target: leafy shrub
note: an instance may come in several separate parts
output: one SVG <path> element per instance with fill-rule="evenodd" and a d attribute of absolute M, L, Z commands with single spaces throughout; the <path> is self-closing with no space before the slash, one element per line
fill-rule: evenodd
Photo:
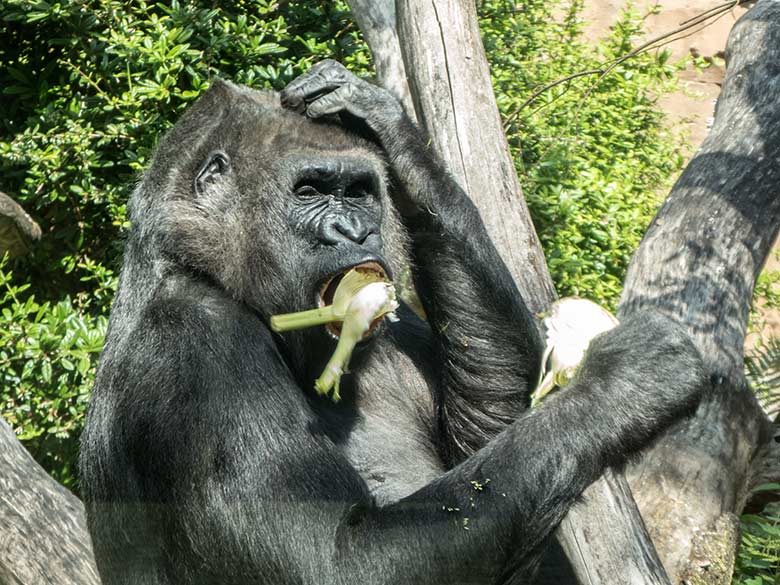
<path fill-rule="evenodd" d="M 561 4 L 533 0 L 517 4 L 498 0 L 485 3 L 481 23 L 499 104 L 507 122 L 508 138 L 526 198 L 560 296 L 580 295 L 615 308 L 629 261 L 660 202 L 660 189 L 683 165 L 679 138 L 670 136 L 662 125 L 663 116 L 655 99 L 673 87 L 676 67 L 670 64 L 668 51 L 641 54 L 615 66 L 607 76 L 586 75 L 551 88 L 521 109 L 535 89 L 579 72 L 602 69 L 630 51 L 643 23 L 634 12 L 625 12 L 615 26 L 613 34 L 593 49 L 583 41 L 580 22 L 581 0 L 575 0 L 561 18 Z"/>
<path fill-rule="evenodd" d="M 761 515 L 745 514 L 741 517 L 742 529 L 740 547 L 736 562 L 735 572 L 733 581 L 734 585 L 777 585 L 780 581 L 780 504 L 770 504 Z M 775 484 L 764 486 L 774 491 L 780 490 L 780 485 Z"/>
<path fill-rule="evenodd" d="M 33 295 L 26 295 L 29 284 L 13 285 L 11 274 L 5 268 L 5 261 L 0 262 L 0 388 L 9 389 L 2 392 L 2 408 L 4 417 L 16 430 L 19 437 L 38 461 L 66 486 L 73 486 L 73 466 L 77 457 L 77 442 L 71 439 L 77 436 L 82 426 L 91 384 L 94 379 L 96 359 L 102 347 L 107 321 L 105 316 L 92 316 L 67 296 L 58 302 L 38 303 Z"/>
<path fill-rule="evenodd" d="M 780 585 L 780 503 L 775 502 L 768 504 L 761 514 L 743 514 L 741 518 L 741 538 L 733 580 L 734 585 Z M 755 392 L 763 408 L 775 416 L 780 405 L 780 340 L 770 339 L 756 347 L 747 355 L 745 361 L 747 378 Z M 768 483 L 754 488 L 752 492 L 776 498 L 780 491 L 780 484 Z"/>

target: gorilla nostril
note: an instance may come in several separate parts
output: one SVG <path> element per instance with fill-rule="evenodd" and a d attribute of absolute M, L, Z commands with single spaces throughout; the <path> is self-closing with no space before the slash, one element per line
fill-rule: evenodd
<path fill-rule="evenodd" d="M 353 243 L 361 246 L 371 242 L 376 239 L 370 237 L 379 233 L 378 226 L 372 221 L 367 221 L 355 215 L 351 217 L 342 217 L 332 218 L 328 221 L 322 222 L 320 232 L 320 240 L 324 243 L 330 245 L 336 245 L 343 242 Z"/>
<path fill-rule="evenodd" d="M 339 223 L 335 225 L 336 230 L 349 240 L 358 244 L 362 244 L 368 236 L 369 232 L 361 222 L 351 222 L 347 223 Z"/>

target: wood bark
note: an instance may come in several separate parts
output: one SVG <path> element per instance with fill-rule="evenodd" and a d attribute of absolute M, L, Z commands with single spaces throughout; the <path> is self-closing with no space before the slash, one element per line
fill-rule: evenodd
<path fill-rule="evenodd" d="M 416 117 L 407 78 L 397 31 L 396 18 L 395 0 L 348 0 L 351 11 L 372 53 L 378 85 L 394 93 L 403 105 L 408 116 L 416 121 Z"/>
<path fill-rule="evenodd" d="M 83 506 L 77 498 L 48 475 L 33 459 L 20 443 L 7 423 L 0 418 L 0 585 L 96 585 L 100 583 L 88 534 Z"/>
<path fill-rule="evenodd" d="M 41 230 L 37 223 L 25 212 L 23 208 L 10 197 L 4 193 L 0 191 L 0 258 L 5 253 L 12 258 L 24 255 L 31 251 L 33 245 L 41 236 Z"/>
<path fill-rule="evenodd" d="M 524 200 L 504 134 L 489 75 L 489 68 L 481 41 L 474 2 L 467 0 L 397 0 L 398 31 L 403 58 L 420 126 L 431 139 L 435 149 L 447 164 L 450 171 L 479 208 L 488 230 L 532 311 L 543 311 L 555 295 L 542 250 Z"/>
<path fill-rule="evenodd" d="M 743 372 L 743 346 L 753 288 L 780 226 L 780 110 L 777 99 L 780 82 L 780 2 L 761 0 L 734 26 L 727 45 L 727 69 L 712 130 L 672 190 L 649 229 L 629 269 L 619 315 L 647 308 L 658 310 L 684 324 L 699 347 L 712 378 L 712 386 L 694 418 L 682 423 L 660 441 L 630 473 L 632 487 L 656 545 L 674 582 L 729 583 L 738 539 L 738 515 L 743 507 L 757 449 L 767 441 L 772 428 L 746 384 Z"/>

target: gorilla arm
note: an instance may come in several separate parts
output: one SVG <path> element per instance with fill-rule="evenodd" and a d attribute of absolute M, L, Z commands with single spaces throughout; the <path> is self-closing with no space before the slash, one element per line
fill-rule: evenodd
<path fill-rule="evenodd" d="M 335 61 L 324 61 L 291 83 L 282 93 L 282 104 L 315 117 L 345 112 L 365 121 L 386 152 L 402 191 L 396 194 L 396 201 L 413 241 L 416 288 L 422 300 L 441 352 L 436 361 L 442 366 L 444 422 L 447 426 L 450 459 L 456 460 L 475 451 L 513 420 L 528 404 L 527 398 L 538 378 L 542 345 L 535 325 L 510 275 L 488 235 L 476 208 L 435 157 L 396 99 L 388 92 L 356 77 Z"/>
<path fill-rule="evenodd" d="M 127 476 L 102 480 L 129 485 L 145 511 L 143 531 L 128 525 L 110 528 L 115 516 L 99 517 L 93 528 L 112 535 L 97 541 L 117 551 L 100 550 L 101 573 L 106 583 L 229 583 L 235 585 L 270 583 L 376 584 L 381 583 L 490 583 L 522 564 L 523 557 L 547 535 L 581 492 L 607 465 L 617 464 L 695 403 L 702 372 L 698 356 L 685 335 L 660 317 L 629 322 L 596 341 L 568 391 L 518 419 L 487 446 L 427 486 L 399 502 L 381 508 L 372 503 L 364 483 L 327 437 L 318 431 L 317 420 L 276 349 L 273 339 L 259 318 L 218 291 L 202 292 L 153 302 L 127 343 L 136 350 L 132 361 L 104 383 L 115 388 L 95 396 L 95 418 L 107 408 L 103 401 L 120 398 L 126 417 L 114 436 L 105 439 L 106 447 L 128 455 Z M 656 388 L 658 377 L 674 378 L 674 383 Z M 116 535 L 144 534 L 131 544 Z M 111 469 L 97 461 L 90 474 Z M 93 510 L 100 493 L 86 494 Z M 639 350 L 633 340 L 639 336 L 647 342 Z"/>

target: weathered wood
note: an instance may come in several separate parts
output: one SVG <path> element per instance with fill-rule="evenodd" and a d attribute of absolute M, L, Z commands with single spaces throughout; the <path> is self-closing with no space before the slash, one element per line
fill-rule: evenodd
<path fill-rule="evenodd" d="M 578 576 L 582 584 L 638 584 L 669 585 L 669 580 L 632 496 L 628 483 L 623 474 L 608 469 L 603 477 L 588 488 L 582 495 L 583 503 L 574 507 L 558 530 L 558 539 L 568 559 L 573 574 Z M 562 583 L 560 575 L 554 582 L 542 577 L 542 583 Z"/>
<path fill-rule="evenodd" d="M 753 456 L 769 435 L 768 421 L 744 382 L 742 351 L 753 287 L 780 226 L 780 110 L 777 99 L 780 88 L 780 2 L 761 0 L 735 25 L 727 44 L 727 70 L 711 132 L 680 178 L 651 225 L 630 267 L 619 315 L 647 308 L 658 310 L 684 324 L 699 347 L 712 376 L 713 386 L 693 419 L 683 422 L 665 436 L 630 474 L 632 489 L 672 581 L 728 583 L 739 531 L 723 529 L 734 524 L 744 502 Z"/>
<path fill-rule="evenodd" d="M 33 459 L 20 443 L 7 423 L 0 418 L 0 585 L 99 585 L 100 581 L 96 568 L 82 504 L 76 497 L 50 477 Z"/>
<path fill-rule="evenodd" d="M 397 21 L 402 53 L 419 122 L 459 183 L 479 208 L 488 230 L 532 311 L 538 312 L 544 309 L 555 294 L 540 244 L 529 216 L 504 134 L 489 75 L 489 68 L 481 41 L 474 2 L 466 0 L 397 0 Z"/>
<path fill-rule="evenodd" d="M 4 193 L 0 192 L 0 258 L 4 253 L 8 253 L 9 257 L 17 257 L 26 254 L 31 250 L 32 244 L 40 238 L 41 230 L 37 223 L 25 212 L 23 208 L 10 197 Z"/>
<path fill-rule="evenodd" d="M 416 117 L 411 96 L 397 32 L 395 0 L 347 0 L 355 19 L 373 55 L 378 84 L 396 95 L 403 105 L 406 112 L 414 121 Z"/>

